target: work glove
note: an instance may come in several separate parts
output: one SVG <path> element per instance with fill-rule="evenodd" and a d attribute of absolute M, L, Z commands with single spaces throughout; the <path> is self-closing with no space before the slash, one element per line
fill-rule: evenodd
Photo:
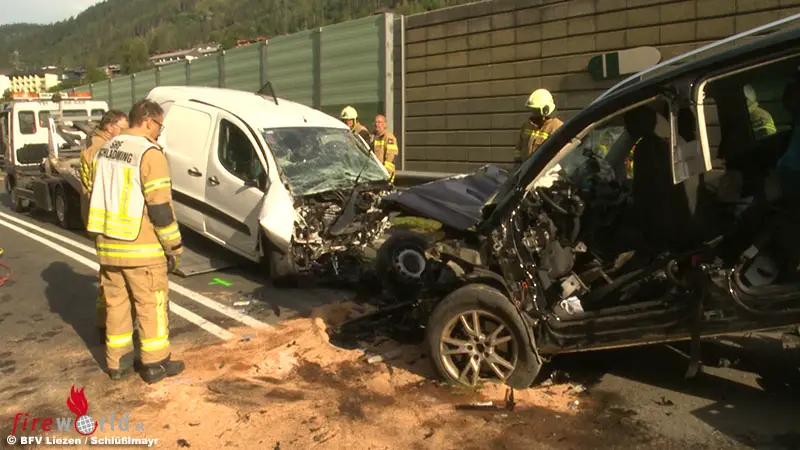
<path fill-rule="evenodd" d="M 176 272 L 180 265 L 180 255 L 174 254 L 167 254 L 168 273 L 174 273 Z"/>

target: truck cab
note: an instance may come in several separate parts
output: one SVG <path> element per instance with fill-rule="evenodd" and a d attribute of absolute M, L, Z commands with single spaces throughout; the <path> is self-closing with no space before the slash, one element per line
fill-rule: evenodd
<path fill-rule="evenodd" d="M 6 187 L 9 192 L 16 186 L 20 178 L 28 176 L 38 176 L 42 162 L 48 155 L 49 118 L 59 113 L 65 118 L 76 117 L 91 117 L 98 121 L 109 108 L 105 101 L 92 100 L 90 93 L 70 93 L 48 94 L 18 92 L 11 94 L 12 101 L 5 108 L 2 118 L 2 140 L 4 159 L 4 170 L 6 174 Z"/>

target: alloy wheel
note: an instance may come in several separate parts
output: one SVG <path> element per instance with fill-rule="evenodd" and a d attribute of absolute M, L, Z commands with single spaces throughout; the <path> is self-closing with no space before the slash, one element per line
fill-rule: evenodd
<path fill-rule="evenodd" d="M 450 377 L 465 385 L 474 386 L 482 379 L 491 379 L 503 382 L 513 373 L 518 361 L 519 346 L 514 337 L 511 328 L 495 315 L 483 310 L 470 310 L 457 315 L 450 320 L 444 328 L 439 341 L 441 362 Z"/>

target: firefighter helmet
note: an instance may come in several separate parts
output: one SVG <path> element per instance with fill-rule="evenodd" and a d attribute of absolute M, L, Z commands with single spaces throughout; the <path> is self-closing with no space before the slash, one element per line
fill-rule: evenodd
<path fill-rule="evenodd" d="M 356 109 L 351 106 L 346 106 L 341 112 L 340 116 L 341 120 L 356 120 L 357 118 L 357 113 Z"/>
<path fill-rule="evenodd" d="M 540 112 L 543 117 L 547 117 L 554 112 L 556 107 L 551 93 L 545 89 L 536 89 L 529 97 L 526 103 L 527 108 Z"/>

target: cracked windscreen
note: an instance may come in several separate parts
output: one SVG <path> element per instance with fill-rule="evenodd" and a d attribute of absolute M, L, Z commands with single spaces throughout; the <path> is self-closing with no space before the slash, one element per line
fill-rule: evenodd
<path fill-rule="evenodd" d="M 359 183 L 381 182 L 388 181 L 387 175 L 383 169 L 371 155 L 370 150 L 346 129 L 309 127 L 294 127 L 288 128 L 260 129 L 261 133 L 270 147 L 278 165 L 294 195 L 307 195 L 352 187 L 360 172 Z"/>

